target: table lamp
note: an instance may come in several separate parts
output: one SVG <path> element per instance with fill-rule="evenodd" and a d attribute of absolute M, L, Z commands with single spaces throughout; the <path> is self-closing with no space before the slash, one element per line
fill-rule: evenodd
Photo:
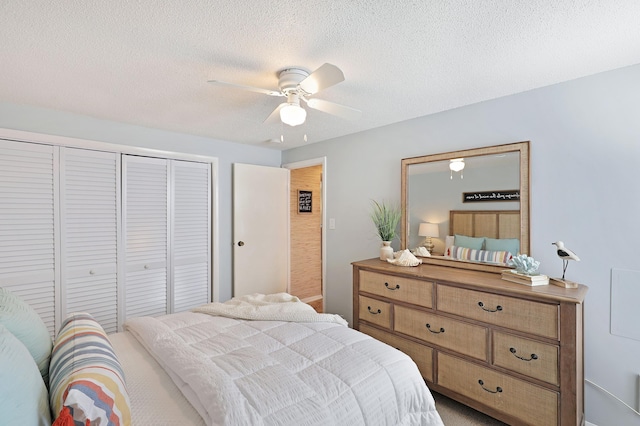
<path fill-rule="evenodd" d="M 432 237 L 437 238 L 439 237 L 439 231 L 438 224 L 430 223 L 421 223 L 419 227 L 418 234 L 420 236 L 426 237 L 422 245 L 431 253 L 434 247 L 431 239 Z"/>

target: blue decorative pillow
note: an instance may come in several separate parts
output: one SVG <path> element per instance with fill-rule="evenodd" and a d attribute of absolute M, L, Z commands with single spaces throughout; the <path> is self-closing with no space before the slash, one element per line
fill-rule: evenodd
<path fill-rule="evenodd" d="M 25 345 L 0 323 L 0 423 L 8 425 L 51 425 L 51 422 L 47 390 L 36 364 Z"/>
<path fill-rule="evenodd" d="M 4 325 L 13 335 L 21 341 L 37 364 L 44 382 L 48 386 L 49 381 L 48 376 L 49 363 L 52 347 L 52 339 L 46 326 L 35 310 L 19 297 L 5 288 L 0 287 L 0 325 Z"/>
<path fill-rule="evenodd" d="M 510 252 L 514 256 L 520 253 L 520 243 L 519 239 L 498 239 L 486 238 L 485 245 L 485 250 L 500 251 L 506 251 Z"/>
<path fill-rule="evenodd" d="M 485 237 L 472 237 L 456 234 L 454 242 L 455 246 L 467 248 L 471 249 L 480 250 L 484 248 Z"/>
<path fill-rule="evenodd" d="M 131 425 L 130 401 L 124 380 L 124 373 L 104 330 L 90 314 L 86 313 L 71 314 L 64 322 L 56 338 L 51 358 L 50 373 L 50 399 L 52 412 L 59 417 L 72 417 L 74 421 L 84 425 L 88 419 L 92 425 Z"/>

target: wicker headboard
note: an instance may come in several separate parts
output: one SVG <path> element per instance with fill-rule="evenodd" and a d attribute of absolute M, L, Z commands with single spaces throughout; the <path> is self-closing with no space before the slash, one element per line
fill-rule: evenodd
<path fill-rule="evenodd" d="M 505 238 L 521 239 L 520 218 L 520 210 L 497 210 L 493 211 L 465 210 L 450 210 L 449 235 L 459 234 L 474 237 Z"/>

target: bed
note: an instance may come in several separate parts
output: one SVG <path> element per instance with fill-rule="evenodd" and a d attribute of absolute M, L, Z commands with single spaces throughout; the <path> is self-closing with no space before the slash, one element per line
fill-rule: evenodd
<path fill-rule="evenodd" d="M 219 308 L 221 304 L 210 304 L 195 312 L 185 312 L 157 317 L 134 318 L 126 322 L 125 331 L 107 336 L 91 316 L 85 313 L 72 314 L 64 322 L 53 345 L 48 372 L 51 419 L 62 425 L 72 425 L 74 418 L 81 421 L 94 410 L 104 420 L 93 424 L 128 424 L 138 425 L 273 424 L 284 425 L 371 424 L 442 425 L 435 403 L 414 362 L 406 355 L 394 348 L 350 328 L 338 316 L 312 314 L 304 309 L 273 315 L 274 311 L 237 317 Z M 21 417 L 21 424 L 49 424 L 42 408 L 42 388 L 32 376 L 35 388 L 28 390 L 29 395 L 39 394 L 39 402 L 31 404 L 30 418 Z M 21 318 L 10 325 L 18 335 L 28 321 L 33 330 L 34 318 Z M 42 354 L 35 350 L 30 375 L 39 374 L 37 358 L 42 365 Z M 84 380 L 99 390 L 92 394 L 78 385 Z M 309 306 L 297 300 L 296 309 Z M 79 355 L 88 349 L 95 357 Z M 0 312 L 6 311 L 0 296 Z M 77 376 L 80 371 L 89 371 L 84 377 Z M 0 321 L 0 341 L 3 337 L 3 327 Z"/>
<path fill-rule="evenodd" d="M 450 210 L 449 233 L 445 240 L 444 256 L 451 259 L 466 262 L 472 262 L 496 265 L 503 267 L 508 266 L 512 257 L 517 255 L 521 252 L 520 229 L 520 210 Z"/>
<path fill-rule="evenodd" d="M 450 210 L 449 235 L 454 235 L 459 234 L 474 237 L 487 237 L 495 239 L 519 239 L 521 234 L 520 221 L 520 210 Z"/>

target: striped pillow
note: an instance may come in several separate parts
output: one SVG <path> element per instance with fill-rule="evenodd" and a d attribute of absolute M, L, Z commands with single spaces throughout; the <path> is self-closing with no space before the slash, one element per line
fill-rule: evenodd
<path fill-rule="evenodd" d="M 58 424 L 67 424 L 63 415 L 70 413 L 76 424 L 107 425 L 131 425 L 130 403 L 124 380 L 124 376 L 121 366 L 103 329 L 90 314 L 84 313 L 72 314 L 65 320 L 55 341 L 50 364 L 50 402 L 53 415 L 58 417 Z"/>
<path fill-rule="evenodd" d="M 509 251 L 501 251 L 479 250 L 456 246 L 450 246 L 446 255 L 454 259 L 500 264 L 506 265 L 513 256 Z"/>

